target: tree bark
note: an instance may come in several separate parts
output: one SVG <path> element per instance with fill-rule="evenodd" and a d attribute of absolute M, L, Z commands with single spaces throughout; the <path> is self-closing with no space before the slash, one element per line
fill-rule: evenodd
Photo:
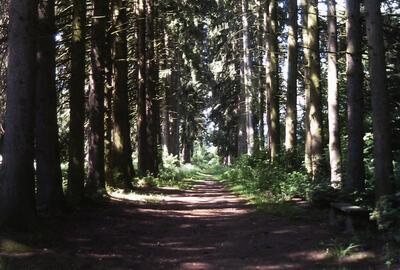
<path fill-rule="evenodd" d="M 310 80 L 310 55 L 309 40 L 308 17 L 308 10 L 309 0 L 301 0 L 302 18 L 302 31 L 303 43 L 304 65 L 304 85 L 305 113 L 304 117 L 305 133 L 305 167 L 308 175 L 312 176 L 312 157 L 311 148 L 312 138 L 311 134 L 309 114 L 310 114 L 310 89 L 311 85 Z"/>
<path fill-rule="evenodd" d="M 338 81 L 337 58 L 337 30 L 336 7 L 336 0 L 327 0 L 328 14 L 328 108 L 329 130 L 329 151 L 331 174 L 331 184 L 335 187 L 339 187 L 342 181 L 341 166 L 340 139 L 339 112 L 339 102 Z"/>
<path fill-rule="evenodd" d="M 36 216 L 35 203 L 34 162 L 34 153 L 35 77 L 36 66 L 35 35 L 37 24 L 37 1 L 30 0 L 25 1 L 11 0 L 9 12 L 10 18 L 9 26 L 8 51 L 7 95 L 4 146 L 4 162 L 1 192 L 1 224 L 14 229 L 27 229 L 34 223 Z"/>
<path fill-rule="evenodd" d="M 360 191 L 364 190 L 364 183 L 365 175 L 363 151 L 364 146 L 363 107 L 363 76 L 362 53 L 362 35 L 360 9 L 360 3 L 356 1 L 346 1 L 347 17 L 347 21 L 346 25 L 347 31 L 347 42 L 346 59 L 347 65 L 346 69 L 347 83 L 347 105 L 348 123 L 348 160 L 347 171 L 348 179 L 344 182 L 347 189 Z"/>
<path fill-rule="evenodd" d="M 112 116 L 113 120 L 112 153 L 112 174 L 115 184 L 119 187 L 125 189 L 133 189 L 131 181 L 134 176 L 130 170 L 132 162 L 132 152 L 130 132 L 128 100 L 128 64 L 127 59 L 128 55 L 127 38 L 127 34 L 128 20 L 126 11 L 127 5 L 126 0 L 112 0 L 113 25 L 112 42 L 112 69 L 113 79 L 112 83 L 113 87 L 113 105 Z"/>
<path fill-rule="evenodd" d="M 146 87 L 146 103 L 147 125 L 147 137 L 149 149 L 149 162 L 150 160 L 149 169 L 150 174 L 157 176 L 159 172 L 159 159 L 158 152 L 160 128 L 159 116 L 160 112 L 158 98 L 158 85 L 159 73 L 156 46 L 157 39 L 156 34 L 157 8 L 155 4 L 155 0 L 146 0 L 146 34 L 147 54 L 146 61 L 147 59 L 146 70 L 147 74 Z"/>
<path fill-rule="evenodd" d="M 288 68 L 287 91 L 286 116 L 285 144 L 285 148 L 288 159 L 290 166 L 292 166 L 297 144 L 297 133 L 296 135 L 297 127 L 297 84 L 298 62 L 298 45 L 297 40 L 298 36 L 297 33 L 298 29 L 297 14 L 297 0 L 289 0 L 289 26 L 288 43 L 289 47 L 288 50 Z"/>
<path fill-rule="evenodd" d="M 258 133 L 259 147 L 263 152 L 265 149 L 265 124 L 264 117 L 266 110 L 266 92 L 265 94 L 266 88 L 265 70 L 263 67 L 264 54 L 265 42 L 264 35 L 265 37 L 264 26 L 264 10 L 262 1 L 258 0 L 256 2 L 258 7 L 257 20 L 257 41 L 258 59 L 258 63 L 257 71 L 258 75 L 257 77 L 258 81 L 259 101 L 258 111 L 259 124 Z"/>
<path fill-rule="evenodd" d="M 78 204 L 83 199 L 85 174 L 84 169 L 85 160 L 84 145 L 85 141 L 84 134 L 85 110 L 85 85 L 86 67 L 85 63 L 86 35 L 86 1 L 77 0 L 73 0 L 72 38 L 71 47 L 71 67 L 70 90 L 70 108 L 69 141 L 70 141 L 68 150 L 69 154 L 68 181 L 68 199 L 72 205 Z"/>
<path fill-rule="evenodd" d="M 270 139 L 271 161 L 275 162 L 279 154 L 280 150 L 280 132 L 279 99 L 279 94 L 278 59 L 278 55 L 279 51 L 277 37 L 277 0 L 270 0 L 268 8 L 268 31 L 267 35 L 268 43 L 268 64 L 269 66 L 267 74 L 267 95 L 269 99 L 270 110 L 269 110 L 271 122 L 271 127 L 269 131 L 270 135 Z"/>
<path fill-rule="evenodd" d="M 171 112 L 170 110 L 171 123 L 170 138 L 169 143 L 171 151 L 171 154 L 179 158 L 180 156 L 180 133 L 181 111 L 180 105 L 181 99 L 180 101 L 181 83 L 181 71 L 180 67 L 182 62 L 182 57 L 179 52 L 174 52 L 174 62 L 177 63 L 172 69 L 172 75 L 171 102 Z"/>
<path fill-rule="evenodd" d="M 367 35 L 369 51 L 370 82 L 372 106 L 374 145 L 374 175 L 376 183 L 376 198 L 393 193 L 393 170 L 391 142 L 390 113 L 387 89 L 387 79 L 385 59 L 385 52 L 383 36 L 383 21 L 380 9 L 380 5 L 381 1 L 374 0 L 365 1 L 366 15 Z"/>
<path fill-rule="evenodd" d="M 56 46 L 54 37 L 55 33 L 55 5 L 54 0 L 40 0 L 38 4 L 37 45 L 36 102 L 36 125 L 35 129 L 36 141 L 36 150 L 35 154 L 36 158 L 37 194 L 37 203 L 40 210 L 44 213 L 49 214 L 53 214 L 62 210 L 64 202 L 64 197 L 62 185 L 62 180 L 60 164 L 60 158 L 58 128 L 57 119 L 57 104 L 56 83 L 55 79 L 56 73 Z"/>
<path fill-rule="evenodd" d="M 91 85 L 89 95 L 89 103 L 88 105 L 89 113 L 89 168 L 88 177 L 86 185 L 86 190 L 90 196 L 95 195 L 105 189 L 105 174 L 104 145 L 104 102 L 106 71 L 106 56 L 107 52 L 106 39 L 106 33 L 108 6 L 108 1 L 100 0 L 93 0 L 92 38 L 91 59 Z"/>
<path fill-rule="evenodd" d="M 322 180 L 320 178 L 322 171 L 322 156 L 323 152 L 322 139 L 322 113 L 321 100 L 320 77 L 320 60 L 318 18 L 318 0 L 309 0 L 307 19 L 309 43 L 309 72 L 310 91 L 309 100 L 309 108 L 307 108 L 308 115 L 307 115 L 310 126 L 311 140 L 312 174 L 311 176 L 313 180 Z"/>
<path fill-rule="evenodd" d="M 252 103 L 254 88 L 253 90 L 252 75 L 252 57 L 250 47 L 250 41 L 249 37 L 250 33 L 248 18 L 248 0 L 242 0 L 242 14 L 243 36 L 243 64 L 244 92 L 245 112 L 246 134 L 247 154 L 252 155 L 254 150 L 254 129 L 253 124 Z"/>
<path fill-rule="evenodd" d="M 245 95 L 246 97 L 244 82 L 244 64 L 243 60 L 241 60 L 239 65 L 238 61 L 235 62 L 235 69 L 239 74 L 240 87 L 239 98 L 239 105 L 238 109 L 239 113 L 239 119 L 238 140 L 238 152 L 239 156 L 245 155 L 248 151 L 247 136 L 246 113 L 246 102 Z M 243 48 L 242 44 L 241 46 L 236 46 L 238 47 L 242 49 L 244 49 Z M 241 55 L 240 58 L 238 59 L 241 59 Z"/>
<path fill-rule="evenodd" d="M 139 80 L 138 83 L 138 114 L 137 118 L 138 130 L 138 173 L 142 176 L 146 175 L 149 170 L 148 166 L 152 162 L 148 159 L 150 158 L 149 147 L 147 139 L 147 116 L 146 83 L 147 79 L 146 68 L 146 0 L 139 0 L 138 13 L 138 49 L 137 51 Z"/>

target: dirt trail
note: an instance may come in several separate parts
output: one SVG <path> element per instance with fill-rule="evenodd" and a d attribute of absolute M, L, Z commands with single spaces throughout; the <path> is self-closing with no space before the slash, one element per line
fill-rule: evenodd
<path fill-rule="evenodd" d="M 101 209 L 85 209 L 69 218 L 64 224 L 59 224 L 48 236 L 48 241 L 39 241 L 34 244 L 34 249 L 28 252 L 12 256 L 3 254 L 0 260 L 0 269 L 109 269 L 113 270 L 131 269 L 135 270 L 166 269 L 196 270 L 227 269 L 338 269 L 329 267 L 325 250 L 321 245 L 321 241 L 327 241 L 332 237 L 325 225 L 303 221 L 296 221 L 271 216 L 257 212 L 243 200 L 231 194 L 220 184 L 210 181 L 197 182 L 193 189 L 185 191 L 163 190 L 162 202 L 146 203 L 138 203 L 117 200 Z M 350 265 L 350 269 L 369 269 L 362 266 Z"/>

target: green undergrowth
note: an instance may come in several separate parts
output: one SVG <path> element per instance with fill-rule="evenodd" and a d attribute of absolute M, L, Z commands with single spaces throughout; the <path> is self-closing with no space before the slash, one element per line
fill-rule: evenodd
<path fill-rule="evenodd" d="M 236 192 L 254 199 L 255 201 L 266 202 L 274 202 L 287 201 L 295 197 L 306 198 L 312 187 L 305 173 L 301 171 L 292 171 L 288 172 L 284 165 L 284 162 L 277 162 L 273 164 L 268 161 L 264 156 L 256 157 L 246 156 L 237 161 L 238 162 L 223 174 L 222 177 L 231 188 Z"/>

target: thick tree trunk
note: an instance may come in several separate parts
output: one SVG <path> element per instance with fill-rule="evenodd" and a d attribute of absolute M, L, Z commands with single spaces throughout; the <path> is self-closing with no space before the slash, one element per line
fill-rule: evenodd
<path fill-rule="evenodd" d="M 112 174 L 114 181 L 119 188 L 130 189 L 133 187 L 131 183 L 133 176 L 130 168 L 132 163 L 132 159 L 130 129 L 128 95 L 128 64 L 127 59 L 128 55 L 127 38 L 127 34 L 128 20 L 126 11 L 127 5 L 125 0 L 112 0 L 113 19 L 112 49 L 113 77 L 113 122 L 112 159 Z"/>
<path fill-rule="evenodd" d="M 311 174 L 313 180 L 322 180 L 319 179 L 322 172 L 322 164 L 323 160 L 322 156 L 323 152 L 322 139 L 322 113 L 320 81 L 320 60 L 318 18 L 318 0 L 309 0 L 307 19 L 309 43 L 308 41 L 309 49 L 309 79 L 310 84 L 309 107 L 307 109 L 310 128 L 311 137 L 312 175 Z"/>
<path fill-rule="evenodd" d="M 253 100 L 252 102 L 254 92 L 252 80 L 252 59 L 250 45 L 250 28 L 248 20 L 248 0 L 242 0 L 242 14 L 243 36 L 243 67 L 244 89 L 245 120 L 246 126 L 246 134 L 247 154 L 253 154 L 254 148 L 254 132 L 253 121 L 252 106 Z"/>
<path fill-rule="evenodd" d="M 51 214 L 62 210 L 64 202 L 64 197 L 62 185 L 62 180 L 60 164 L 60 158 L 58 129 L 57 118 L 57 100 L 55 76 L 56 76 L 56 51 L 54 35 L 55 35 L 55 4 L 53 0 L 40 0 L 38 4 L 37 55 L 36 99 L 36 111 L 35 118 L 36 152 L 37 198 L 37 203 L 40 210 L 47 214 Z"/>
<path fill-rule="evenodd" d="M 158 67 L 157 63 L 154 42 L 155 44 L 155 19 L 156 21 L 154 0 L 146 0 L 146 42 L 147 46 L 146 57 L 147 62 L 146 65 L 146 105 L 147 127 L 147 140 L 149 156 L 148 172 L 154 176 L 158 176 L 158 139 L 159 125 L 157 122 L 159 111 L 159 107 L 156 100 L 157 99 L 158 77 Z"/>
<path fill-rule="evenodd" d="M 86 1 L 77 0 L 73 0 L 72 38 L 71 47 L 71 68 L 70 91 L 70 108 L 69 139 L 70 142 L 68 150 L 69 154 L 68 181 L 68 200 L 74 205 L 78 204 L 83 197 L 84 189 L 84 181 L 85 177 L 84 166 L 85 161 L 84 156 L 84 133 L 85 111 L 85 83 L 86 67 L 85 63 L 86 25 Z"/>
<path fill-rule="evenodd" d="M 36 219 L 35 203 L 34 162 L 34 152 L 35 78 L 36 64 L 35 38 L 37 11 L 37 1 L 30 0 L 24 1 L 11 0 L 9 12 L 10 16 L 8 46 L 7 100 L 5 125 L 6 129 L 4 140 L 4 158 L 1 193 L 1 223 L 14 229 L 28 229 Z"/>
<path fill-rule="evenodd" d="M 304 117 L 305 133 L 305 167 L 308 175 L 312 176 L 312 159 L 311 148 L 312 138 L 311 134 L 309 114 L 310 114 L 310 89 L 311 85 L 310 80 L 310 55 L 309 40 L 308 17 L 308 10 L 309 0 L 301 0 L 302 18 L 302 35 L 303 39 L 304 67 L 304 85 L 305 113 Z"/>
<path fill-rule="evenodd" d="M 328 108 L 329 130 L 329 151 L 331 174 L 331 182 L 332 186 L 336 187 L 340 186 L 342 180 L 341 169 L 340 137 L 339 114 L 339 102 L 338 81 L 337 58 L 337 30 L 336 7 L 336 0 L 327 0 L 328 14 Z"/>
<path fill-rule="evenodd" d="M 385 59 L 385 52 L 383 36 L 383 21 L 380 10 L 380 5 L 381 1 L 374 0 L 365 1 L 367 33 L 369 49 L 370 77 L 373 123 L 374 145 L 374 175 L 376 183 L 376 198 L 393 193 L 393 170 L 391 142 L 390 115 L 390 108 L 388 100 L 387 85 L 386 86 L 387 79 Z"/>
<path fill-rule="evenodd" d="M 267 74 L 267 90 L 269 99 L 270 113 L 271 126 L 269 131 L 270 135 L 270 139 L 271 161 L 275 162 L 279 154 L 280 150 L 280 127 L 279 104 L 279 94 L 278 59 L 278 55 L 279 51 L 277 37 L 277 22 L 277 0 L 270 0 L 268 8 L 268 31 L 267 35 L 268 43 L 268 64 L 269 66 Z"/>
<path fill-rule="evenodd" d="M 138 130 L 138 167 L 139 175 L 142 176 L 146 175 L 149 170 L 149 165 L 152 161 L 149 160 L 150 157 L 148 141 L 147 140 L 147 116 L 146 83 L 147 79 L 146 68 L 146 4 L 145 0 L 139 0 L 138 13 L 138 48 L 137 52 L 138 64 L 138 85 L 138 114 L 137 118 Z"/>
<path fill-rule="evenodd" d="M 347 172 L 348 178 L 345 182 L 345 187 L 351 190 L 363 191 L 364 187 L 364 181 L 365 175 L 363 151 L 364 144 L 363 109 L 363 76 L 362 53 L 362 35 L 360 9 L 360 3 L 356 1 L 346 1 L 347 17 L 347 21 L 346 25 L 347 31 L 347 46 L 346 57 L 347 65 L 346 69 L 347 83 L 347 93 L 348 133 L 348 159 Z"/>
<path fill-rule="evenodd" d="M 92 38 L 91 59 L 91 85 L 89 95 L 89 102 L 88 106 L 89 112 L 89 168 L 88 177 L 86 185 L 86 190 L 90 196 L 102 191 L 105 187 L 105 176 L 104 145 L 104 102 L 106 66 L 105 61 L 107 51 L 106 42 L 106 33 L 108 6 L 108 1 L 100 0 L 93 0 Z"/>
<path fill-rule="evenodd" d="M 289 28 L 288 43 L 289 47 L 288 50 L 288 67 L 287 90 L 286 117 L 285 142 L 285 148 L 288 159 L 289 165 L 292 166 L 297 144 L 297 133 L 296 135 L 297 127 L 297 84 L 298 62 L 298 46 L 297 39 L 298 37 L 297 32 L 298 28 L 297 13 L 297 0 L 289 0 Z"/>

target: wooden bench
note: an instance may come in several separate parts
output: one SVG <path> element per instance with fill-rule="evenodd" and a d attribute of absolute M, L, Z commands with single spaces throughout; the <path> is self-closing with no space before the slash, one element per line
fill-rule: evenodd
<path fill-rule="evenodd" d="M 331 226 L 336 226 L 338 225 L 337 218 L 337 214 L 340 214 L 345 215 L 345 233 L 352 234 L 354 233 L 354 219 L 356 218 L 360 218 L 364 217 L 368 214 L 368 210 L 362 207 L 354 205 L 347 203 L 334 202 L 330 204 L 330 207 L 329 222 Z"/>

